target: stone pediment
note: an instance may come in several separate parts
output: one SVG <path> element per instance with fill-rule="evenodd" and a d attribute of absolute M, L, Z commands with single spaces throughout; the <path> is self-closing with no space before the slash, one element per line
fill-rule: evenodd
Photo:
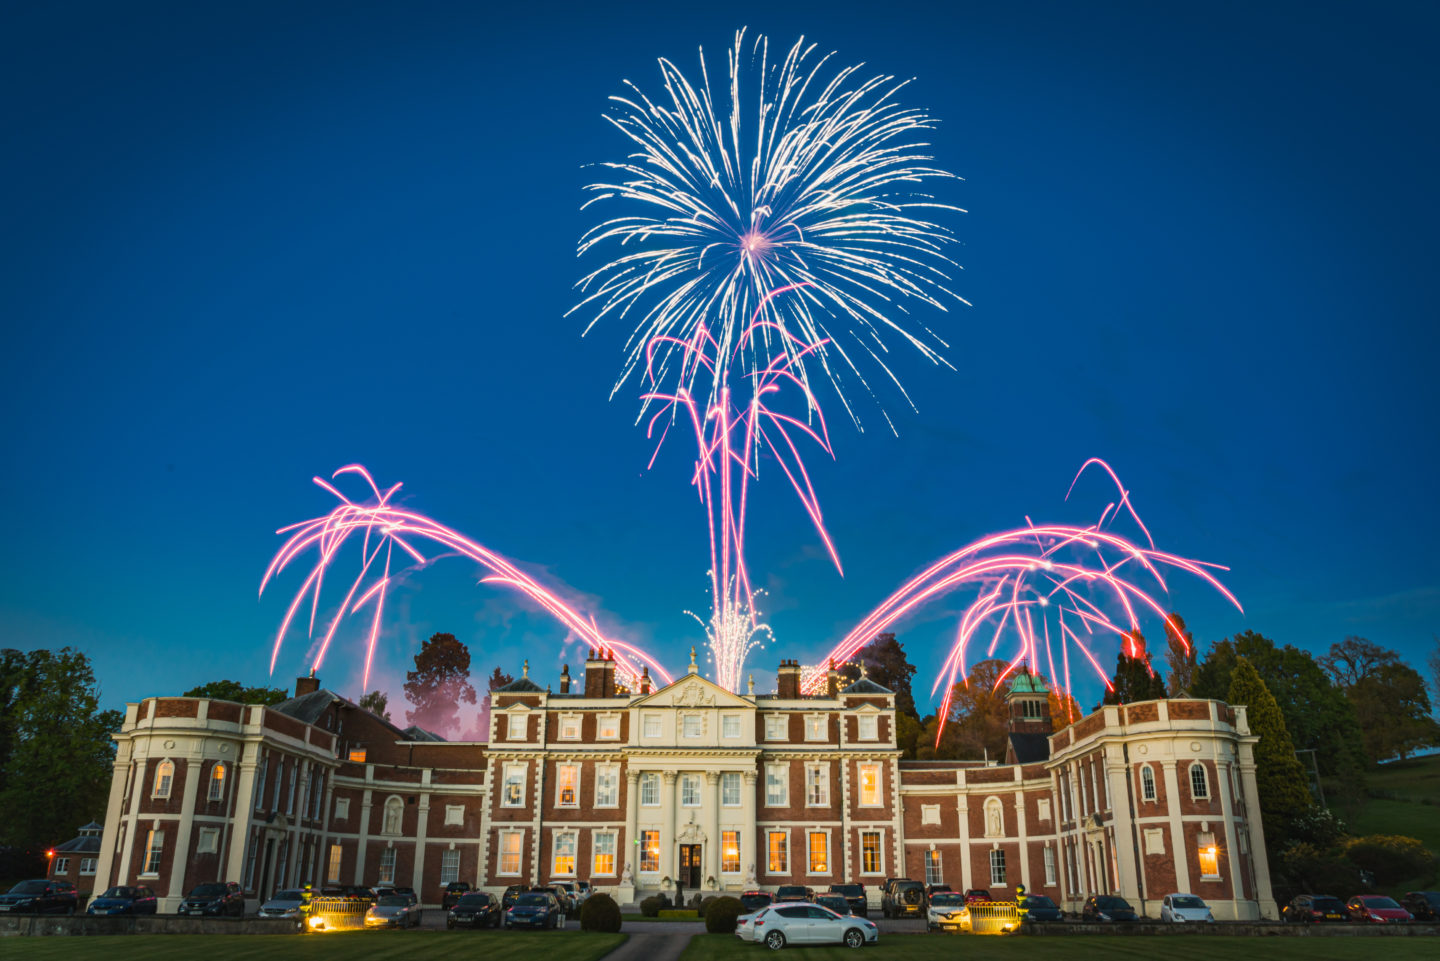
<path fill-rule="evenodd" d="M 697 674 L 688 674 L 634 703 L 633 707 L 713 708 L 753 708 L 750 702 L 726 690 Z"/>

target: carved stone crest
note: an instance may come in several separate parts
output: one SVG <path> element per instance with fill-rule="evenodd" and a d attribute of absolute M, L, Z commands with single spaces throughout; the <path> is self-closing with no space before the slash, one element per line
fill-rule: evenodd
<path fill-rule="evenodd" d="M 678 706 L 687 707 L 709 707 L 715 705 L 715 697 L 713 693 L 707 692 L 701 683 L 688 683 L 675 695 L 673 703 Z"/>

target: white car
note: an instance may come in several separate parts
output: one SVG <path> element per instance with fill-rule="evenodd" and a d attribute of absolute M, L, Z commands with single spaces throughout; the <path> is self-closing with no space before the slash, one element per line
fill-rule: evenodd
<path fill-rule="evenodd" d="M 1182 893 L 1175 893 L 1164 896 L 1160 913 L 1161 922 L 1213 922 L 1214 918 L 1211 910 L 1202 899 L 1192 894 Z"/>
<path fill-rule="evenodd" d="M 841 944 L 855 949 L 878 940 L 878 927 L 868 919 L 839 915 L 819 905 L 792 902 L 775 905 L 739 919 L 736 934 L 743 940 L 762 943 L 772 950 L 780 950 L 788 945 Z"/>
<path fill-rule="evenodd" d="M 972 922 L 965 895 L 958 892 L 936 892 L 931 896 L 927 910 L 927 928 L 931 931 L 941 931 L 945 930 L 966 931 L 970 930 Z"/>

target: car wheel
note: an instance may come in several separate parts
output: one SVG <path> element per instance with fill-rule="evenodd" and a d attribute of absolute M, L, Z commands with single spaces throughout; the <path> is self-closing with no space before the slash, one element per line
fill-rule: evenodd
<path fill-rule="evenodd" d="M 848 947 L 853 949 L 863 947 L 865 940 L 864 934 L 858 929 L 851 928 L 846 931 L 843 937 L 843 943 Z"/>
<path fill-rule="evenodd" d="M 773 930 L 767 933 L 764 944 L 771 950 L 779 950 L 785 948 L 786 940 L 782 932 L 777 930 Z"/>

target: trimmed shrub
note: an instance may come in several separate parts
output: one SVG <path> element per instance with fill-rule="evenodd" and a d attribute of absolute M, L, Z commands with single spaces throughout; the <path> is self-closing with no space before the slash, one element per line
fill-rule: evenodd
<path fill-rule="evenodd" d="M 737 919 L 744 911 L 742 903 L 734 897 L 725 896 L 714 899 L 705 915 L 706 930 L 710 933 L 733 934 L 737 927 Z"/>
<path fill-rule="evenodd" d="M 700 903 L 698 911 L 701 918 L 705 917 L 709 908 L 714 902 L 718 900 L 718 896 L 705 896 Z"/>
<path fill-rule="evenodd" d="M 610 895 L 602 893 L 594 893 L 581 906 L 580 917 L 581 931 L 607 933 L 617 933 L 621 930 L 622 918 L 619 906 Z"/>
<path fill-rule="evenodd" d="M 642 916 L 651 918 L 658 917 L 660 911 L 664 908 L 668 908 L 668 899 L 661 895 L 653 895 L 642 900 L 640 905 Z"/>

